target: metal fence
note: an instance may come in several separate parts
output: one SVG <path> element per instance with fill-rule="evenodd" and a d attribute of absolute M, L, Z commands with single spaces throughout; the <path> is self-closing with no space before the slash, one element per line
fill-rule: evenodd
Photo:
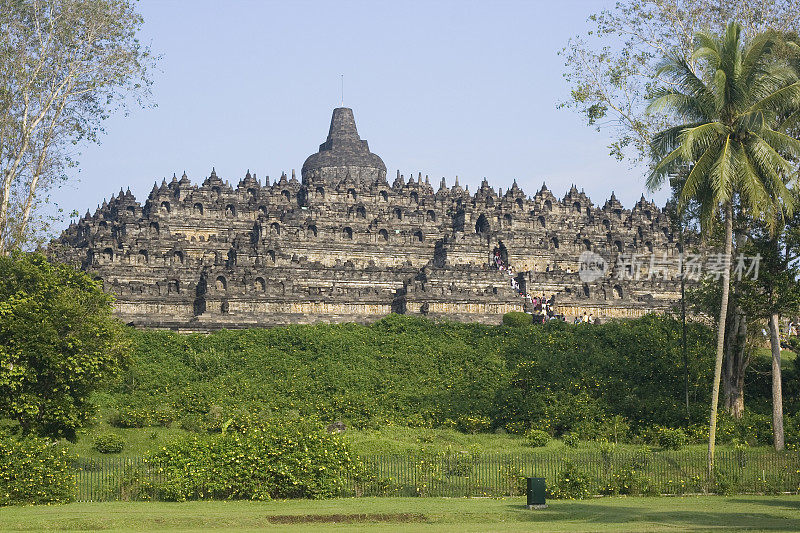
<path fill-rule="evenodd" d="M 778 453 L 762 449 L 717 452 L 715 474 L 710 479 L 706 474 L 706 456 L 696 451 L 609 451 L 567 449 L 560 453 L 496 454 L 476 454 L 386 455 L 361 457 L 361 471 L 345 480 L 344 496 L 447 496 L 451 497 L 484 496 L 512 496 L 524 494 L 525 477 L 546 477 L 548 490 L 555 492 L 579 480 L 590 494 L 634 494 L 751 493 L 797 492 L 800 487 L 800 453 L 792 451 Z M 75 462 L 77 501 L 148 500 L 154 493 L 152 489 L 167 481 L 157 466 L 141 458 L 79 459 Z"/>

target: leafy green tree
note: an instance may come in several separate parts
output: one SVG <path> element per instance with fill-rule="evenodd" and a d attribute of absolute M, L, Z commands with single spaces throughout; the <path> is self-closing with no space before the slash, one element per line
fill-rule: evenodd
<path fill-rule="evenodd" d="M 150 82 L 148 71 L 153 59 L 148 48 L 141 45 L 136 36 L 143 22 L 131 0 L 3 0 L 0 4 L 0 254 L 40 241 L 48 218 L 36 217 L 37 207 L 47 200 L 47 191 L 66 178 L 66 170 L 74 164 L 74 145 L 84 141 L 96 141 L 102 130 L 101 123 L 130 96 L 140 99 L 147 95 Z"/>
<path fill-rule="evenodd" d="M 683 58 L 695 73 L 703 66 L 693 57 L 695 33 L 699 31 L 722 32 L 730 19 L 740 21 L 749 37 L 770 29 L 780 32 L 796 31 L 800 22 L 800 1 L 796 0 L 630 0 L 619 0 L 610 8 L 591 14 L 588 18 L 588 30 L 571 38 L 560 54 L 564 59 L 564 77 L 570 88 L 570 94 L 558 106 L 574 110 L 591 126 L 604 133 L 611 141 L 609 147 L 610 155 L 636 163 L 646 161 L 650 154 L 649 144 L 654 134 L 677 123 L 673 117 L 663 113 L 654 114 L 646 109 L 653 92 L 672 83 L 659 69 L 662 58 L 668 54 L 676 54 Z"/>
<path fill-rule="evenodd" d="M 800 142 L 779 130 L 782 118 L 800 110 L 800 84 L 795 70 L 772 54 L 776 39 L 773 33 L 760 33 L 748 43 L 743 41 L 740 24 L 730 23 L 722 36 L 697 33 L 693 56 L 705 69 L 699 76 L 683 57 L 668 57 L 660 70 L 675 85 L 662 91 L 649 107 L 656 112 L 666 111 L 685 122 L 658 133 L 651 144 L 656 164 L 646 183 L 651 190 L 660 188 L 667 177 L 691 167 L 680 192 L 680 201 L 684 204 L 695 198 L 700 205 L 700 224 L 707 229 L 722 217 L 725 229 L 721 304 L 719 313 L 716 358 L 710 414 L 708 464 L 710 473 L 713 466 L 718 401 L 730 284 L 730 264 L 733 242 L 734 205 L 738 204 L 754 218 L 763 220 L 773 230 L 785 214 L 793 211 L 794 199 L 787 187 L 787 181 L 795 176 L 794 166 L 787 158 L 800 158 Z"/>
<path fill-rule="evenodd" d="M 111 377 L 123 361 L 126 343 L 122 326 L 112 315 L 112 298 L 101 290 L 100 285 L 85 274 L 65 265 L 49 263 L 41 254 L 24 254 L 16 252 L 8 256 L 0 256 L 0 416 L 16 420 L 23 434 L 37 434 L 45 437 L 74 439 L 76 429 L 86 422 L 92 411 L 89 395 Z"/>
<path fill-rule="evenodd" d="M 774 232 L 769 232 L 762 226 L 756 225 L 751 233 L 751 238 L 746 249 L 749 254 L 760 258 L 758 276 L 742 279 L 742 291 L 747 295 L 744 304 L 752 315 L 768 321 L 772 356 L 772 400 L 773 442 L 776 450 L 782 450 L 784 446 L 783 401 L 781 367 L 781 347 L 779 327 L 781 315 L 795 315 L 800 308 L 800 266 L 797 261 L 800 257 L 800 216 L 794 215 L 785 226 Z"/>

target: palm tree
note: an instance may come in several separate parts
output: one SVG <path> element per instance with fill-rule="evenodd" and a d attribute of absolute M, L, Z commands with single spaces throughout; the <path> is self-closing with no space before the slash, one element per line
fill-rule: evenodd
<path fill-rule="evenodd" d="M 669 111 L 682 124 L 660 132 L 652 140 L 654 168 L 647 181 L 649 190 L 659 189 L 667 178 L 683 172 L 688 173 L 679 190 L 679 205 L 697 202 L 701 227 L 707 231 L 720 217 L 724 223 L 725 235 L 724 257 L 726 261 L 722 277 L 722 298 L 718 321 L 716 356 L 709 427 L 708 462 L 709 476 L 713 471 L 717 411 L 729 293 L 734 207 L 775 229 L 793 211 L 794 203 L 788 185 L 796 180 L 795 171 L 788 159 L 800 158 L 800 141 L 781 131 L 781 121 L 800 111 L 800 84 L 796 70 L 773 52 L 779 36 L 771 32 L 756 35 L 750 42 L 744 42 L 740 26 L 732 21 L 721 36 L 702 33 L 696 35 L 693 59 L 699 67 L 696 74 L 684 58 L 667 58 L 660 72 L 671 78 L 673 85 L 656 96 L 649 109 Z"/>

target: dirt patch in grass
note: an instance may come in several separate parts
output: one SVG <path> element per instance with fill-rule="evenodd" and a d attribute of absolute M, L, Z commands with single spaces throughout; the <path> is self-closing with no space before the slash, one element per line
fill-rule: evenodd
<path fill-rule="evenodd" d="M 322 523 L 350 523 L 373 522 L 393 522 L 402 523 L 427 521 L 427 517 L 423 514 L 411 513 L 371 513 L 367 514 L 323 514 L 301 515 L 277 515 L 266 518 L 270 523 L 281 524 Z"/>

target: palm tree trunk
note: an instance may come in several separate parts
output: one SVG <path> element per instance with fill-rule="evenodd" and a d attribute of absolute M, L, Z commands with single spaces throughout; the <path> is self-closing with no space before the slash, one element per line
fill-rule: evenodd
<path fill-rule="evenodd" d="M 733 216 L 731 201 L 725 203 L 725 247 L 726 267 L 722 274 L 722 294 L 718 325 L 716 355 L 712 392 L 709 428 L 709 436 L 707 464 L 709 478 L 713 473 L 717 415 L 720 384 L 724 350 L 724 346 L 730 283 L 730 261 L 732 250 L 732 234 Z"/>
<path fill-rule="evenodd" d="M 770 317 L 769 321 L 772 356 L 772 390 L 773 412 L 773 425 L 774 445 L 775 449 L 779 451 L 784 449 L 784 433 L 783 420 L 782 397 L 781 370 L 781 352 L 779 332 L 779 314 L 773 313 Z"/>

